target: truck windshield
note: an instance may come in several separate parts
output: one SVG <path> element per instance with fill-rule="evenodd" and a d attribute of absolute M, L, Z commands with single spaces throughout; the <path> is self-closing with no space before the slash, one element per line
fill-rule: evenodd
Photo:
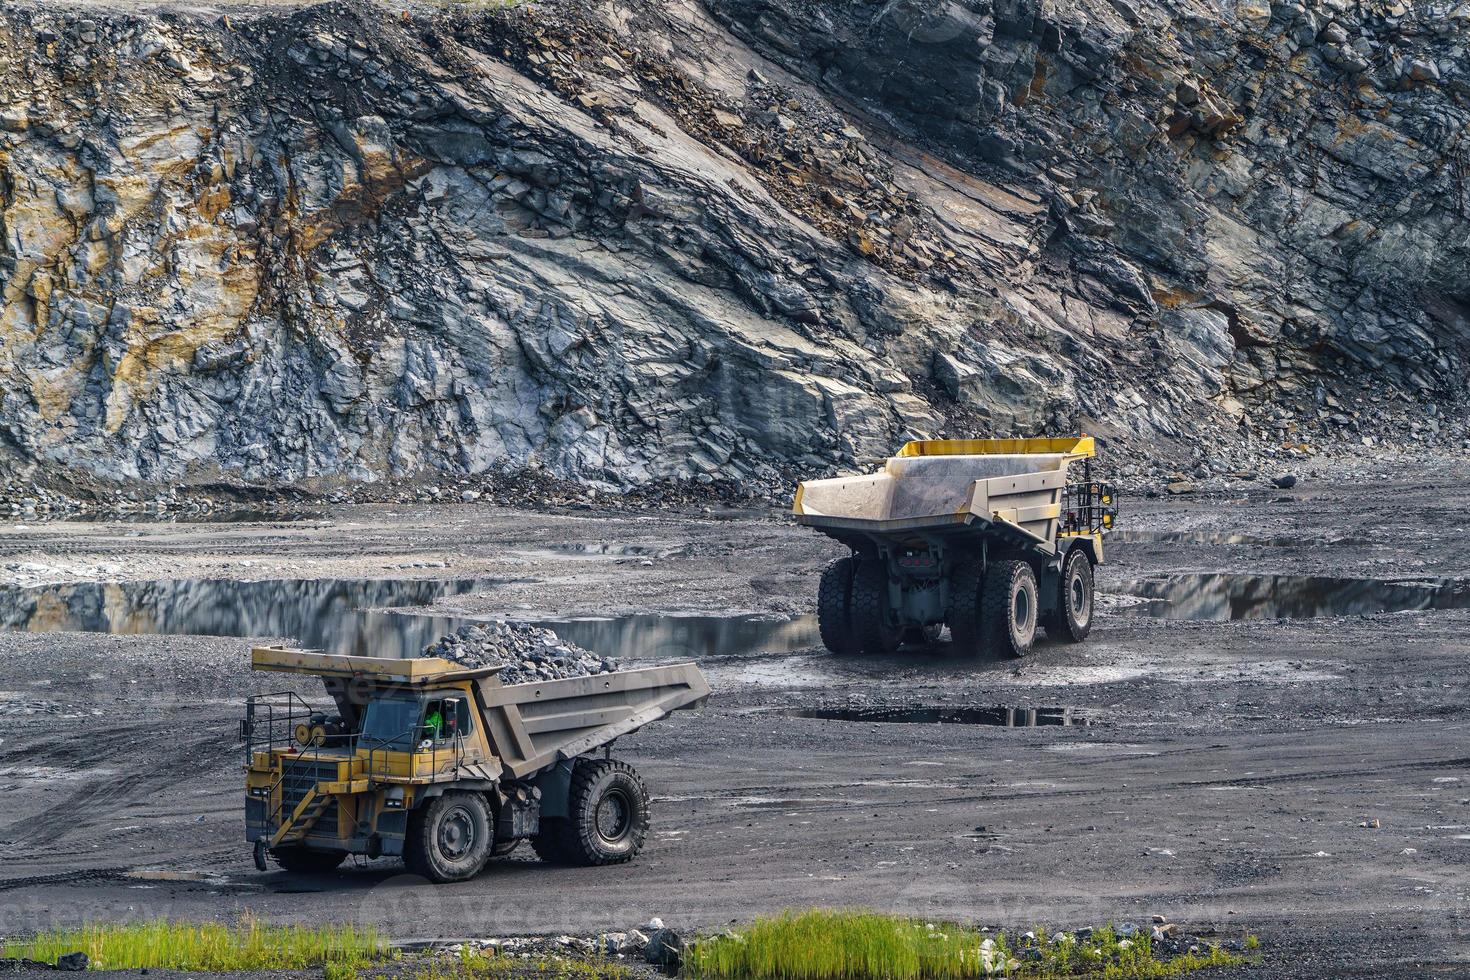
<path fill-rule="evenodd" d="M 418 700 L 407 698 L 379 698 L 370 702 L 364 715 L 361 733 L 361 745 L 365 748 L 388 748 L 404 751 L 410 751 L 415 745 L 422 707 Z"/>

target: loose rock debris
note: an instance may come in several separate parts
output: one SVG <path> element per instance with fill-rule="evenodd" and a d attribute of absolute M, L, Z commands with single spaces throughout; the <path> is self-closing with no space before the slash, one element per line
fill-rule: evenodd
<path fill-rule="evenodd" d="M 498 622 L 466 625 L 425 648 L 422 655 L 426 657 L 438 657 L 470 667 L 506 665 L 499 675 L 504 684 L 515 684 L 587 676 L 615 672 L 618 668 L 617 662 L 562 640 L 553 630 L 522 624 Z"/>

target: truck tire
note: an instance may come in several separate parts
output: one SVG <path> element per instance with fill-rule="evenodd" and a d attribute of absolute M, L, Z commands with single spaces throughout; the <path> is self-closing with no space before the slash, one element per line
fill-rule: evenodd
<path fill-rule="evenodd" d="M 334 870 L 341 865 L 347 855 L 342 851 L 320 851 L 297 846 L 289 846 L 273 850 L 270 856 L 282 869 L 296 873 L 325 873 Z"/>
<path fill-rule="evenodd" d="M 983 583 L 983 566 L 978 562 L 969 561 L 957 565 L 951 575 L 949 584 L 950 602 L 947 621 L 951 631 L 951 639 L 956 652 L 963 656 L 976 657 L 986 653 L 982 628 L 982 611 L 981 594 Z"/>
<path fill-rule="evenodd" d="M 1044 624 L 1048 637 L 1054 640 L 1072 643 L 1081 642 L 1089 635 L 1092 623 L 1094 606 L 1094 573 L 1091 560 L 1083 549 L 1077 547 L 1065 558 L 1057 585 L 1056 608 L 1047 618 Z"/>
<path fill-rule="evenodd" d="M 490 805 L 483 793 L 450 790 L 411 813 L 403 858 L 408 869 L 437 883 L 443 883 L 467 880 L 483 869 L 494 847 L 494 824 Z"/>
<path fill-rule="evenodd" d="M 992 656 L 999 658 L 1023 658 L 1033 645 L 1037 625 L 1039 593 L 1035 574 L 1029 563 L 1013 560 L 992 561 L 986 570 L 982 590 L 982 622 L 986 645 Z"/>
<path fill-rule="evenodd" d="M 862 558 L 857 561 L 853 577 L 851 606 L 852 638 L 857 650 L 866 655 L 890 655 L 899 648 L 902 638 L 902 629 L 891 622 L 888 613 L 888 585 L 886 567 L 877 558 Z"/>
<path fill-rule="evenodd" d="M 834 654 L 845 655 L 855 652 L 852 632 L 851 607 L 854 559 L 851 555 L 833 560 L 827 565 L 821 576 L 818 600 L 818 622 L 820 634 L 825 647 Z"/>
<path fill-rule="evenodd" d="M 543 860 L 554 863 L 594 866 L 627 862 L 635 858 L 644 845 L 649 827 L 649 798 L 643 782 L 631 765 L 615 760 L 579 760 L 573 770 L 568 805 L 568 818 L 543 821 L 543 833 L 532 839 L 533 848 Z"/>

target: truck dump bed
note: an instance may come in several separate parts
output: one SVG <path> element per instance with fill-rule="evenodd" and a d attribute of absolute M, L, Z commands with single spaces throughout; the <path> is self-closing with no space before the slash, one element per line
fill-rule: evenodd
<path fill-rule="evenodd" d="M 798 490 L 793 510 L 797 521 L 842 539 L 863 535 L 913 532 L 952 533 L 969 529 L 990 530 L 1048 547 L 1057 537 L 1069 463 L 1095 455 L 1092 437 L 1057 439 L 950 440 L 910 442 L 877 473 L 802 482 Z"/>
<path fill-rule="evenodd" d="M 693 662 L 564 679 L 505 686 L 498 678 L 500 667 L 468 668 L 440 658 L 393 659 L 335 655 L 277 647 L 253 649 L 251 666 L 257 670 L 308 674 L 415 688 L 468 680 L 477 688 L 484 726 L 492 751 L 501 762 L 505 778 L 521 778 L 560 761 L 585 754 L 674 711 L 703 703 L 712 691 L 707 681 Z M 353 708 L 339 700 L 344 716 Z"/>
<path fill-rule="evenodd" d="M 519 778 L 556 762 L 585 754 L 676 710 L 701 704 L 712 691 L 694 663 L 680 664 L 519 685 L 503 685 L 493 676 L 477 681 L 485 713 L 484 722 L 508 777 Z"/>

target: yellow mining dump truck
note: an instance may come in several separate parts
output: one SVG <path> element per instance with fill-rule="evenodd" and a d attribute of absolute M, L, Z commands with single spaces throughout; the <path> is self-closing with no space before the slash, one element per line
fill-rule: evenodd
<path fill-rule="evenodd" d="M 1094 566 L 1103 562 L 1103 538 L 1114 522 L 1117 498 L 1114 488 L 1091 479 L 1092 437 L 919 441 L 907 443 L 878 473 L 803 482 L 793 503 L 796 520 L 850 546 L 851 555 L 834 560 L 822 575 L 818 600 L 819 627 L 824 644 L 835 653 L 893 653 L 903 642 L 933 642 L 948 624 L 955 645 L 968 654 L 1020 657 L 1031 648 L 1038 623 L 1054 638 L 1078 643 L 1089 634 L 1093 615 Z M 1082 462 L 1082 481 L 1069 482 L 1069 466 Z"/>
<path fill-rule="evenodd" d="M 480 871 L 490 857 L 506 854 L 526 839 L 544 861 L 592 866 L 631 860 L 643 846 L 649 823 L 649 800 L 643 782 L 632 767 L 609 756 L 614 740 L 676 710 L 701 705 L 711 693 L 707 681 L 692 663 L 506 686 L 497 678 L 501 667 L 469 668 L 438 658 L 394 659 L 346 656 L 272 647 L 252 650 L 253 669 L 320 676 L 335 705 L 335 713 L 316 711 L 293 691 L 249 697 L 241 730 L 246 750 L 246 827 L 258 869 L 266 870 L 268 857 L 290 871 L 324 871 L 337 867 L 348 854 L 401 855 L 409 869 L 438 882 L 465 880 Z"/>

